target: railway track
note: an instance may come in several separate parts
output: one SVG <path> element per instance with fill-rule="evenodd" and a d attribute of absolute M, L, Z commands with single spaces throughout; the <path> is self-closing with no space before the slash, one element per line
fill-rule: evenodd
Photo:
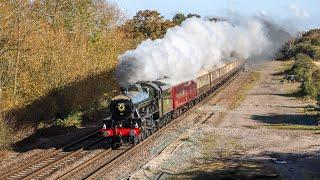
<path fill-rule="evenodd" d="M 48 154 L 35 159 L 26 164 L 23 165 L 17 168 L 12 167 L 6 170 L 7 173 L 1 174 L 0 179 L 6 179 L 10 180 L 17 179 L 42 179 L 50 174 L 68 163 L 75 160 L 84 154 L 85 149 L 89 148 L 102 141 L 103 137 L 99 136 L 100 134 L 98 130 L 68 145 L 54 151 Z"/>
<path fill-rule="evenodd" d="M 104 165 L 104 166 L 85 177 L 85 179 L 93 180 L 94 179 L 99 179 L 99 176 L 104 173 L 107 172 L 114 167 L 115 167 L 120 163 L 124 162 L 126 158 L 131 157 L 135 154 L 137 150 L 141 151 L 141 147 L 142 147 L 147 144 L 148 144 L 153 141 L 158 137 L 161 132 L 159 131 L 157 131 L 157 132 L 153 134 L 148 138 L 137 145 L 131 148 L 128 148 L 128 149 L 112 159 Z M 197 115 L 193 120 L 200 118 L 201 118 L 201 115 Z M 170 128 L 171 126 L 169 125 L 170 123 L 166 126 L 164 127 Z M 160 133 L 157 133 L 158 132 Z"/>
<path fill-rule="evenodd" d="M 5 174 L 1 175 L 0 179 L 42 179 L 47 177 L 63 167 L 75 161 L 81 157 L 85 156 L 85 149 L 90 147 L 102 141 L 105 138 L 99 136 L 99 131 L 97 131 L 75 142 L 32 161 L 18 168 L 14 168 L 7 170 Z M 226 86 L 236 77 L 237 73 L 226 81 L 221 83 L 219 87 L 215 91 L 200 102 L 170 122 L 165 126 L 148 137 L 137 145 L 124 147 L 120 150 L 114 150 L 108 149 L 100 152 L 84 163 L 65 171 L 56 178 L 61 179 L 73 179 L 79 172 L 86 171 L 86 168 L 90 167 L 95 164 L 99 160 L 104 159 L 105 161 L 101 164 L 81 177 L 83 179 L 95 179 L 104 172 L 108 172 L 111 168 L 116 166 L 120 163 L 124 161 L 124 159 L 130 157 L 135 154 L 137 150 L 141 150 L 143 146 L 148 144 L 153 141 L 167 129 L 172 127 L 175 124 L 196 111 L 195 110 L 204 104 L 212 98 L 216 94 L 222 90 Z M 193 120 L 200 119 L 203 115 L 197 115 Z"/>
<path fill-rule="evenodd" d="M 146 139 L 135 146 L 130 146 L 124 147 L 120 150 L 115 151 L 119 151 L 113 155 L 110 156 L 110 153 L 116 150 L 114 150 L 108 149 L 103 152 L 99 153 L 98 155 L 86 162 L 68 172 L 67 172 L 58 178 L 60 180 L 65 180 L 70 179 L 86 168 L 90 167 L 100 159 L 104 159 L 103 158 L 107 159 L 105 162 L 96 169 L 91 171 L 85 175 L 78 179 L 96 179 L 96 175 L 98 175 L 105 171 L 106 171 L 124 160 L 125 158 L 130 157 L 134 154 L 136 150 L 140 150 L 143 146 L 153 141 L 162 133 L 168 128 L 172 128 L 172 124 L 178 122 L 176 121 L 172 121 L 169 123 L 161 129 L 157 131 L 151 135 Z M 203 115 L 198 115 L 192 120 L 198 119 Z M 183 120 L 183 118 L 180 118 L 179 121 Z"/>
<path fill-rule="evenodd" d="M 61 179 L 69 179 L 73 178 L 78 179 L 74 177 L 81 172 L 84 172 L 86 168 L 91 167 L 99 160 L 104 158 L 108 159 L 104 163 L 93 170 L 89 170 L 89 173 L 82 175 L 80 179 L 99 179 L 100 175 L 110 171 L 114 167 L 115 167 L 124 162 L 126 158 L 132 157 L 137 151 L 141 151 L 142 148 L 151 142 L 152 142 L 160 135 L 165 132 L 166 129 L 172 128 L 173 125 L 179 122 L 184 120 L 184 118 L 195 112 L 197 108 L 205 104 L 214 96 L 223 89 L 236 77 L 238 73 L 235 73 L 231 78 L 224 82 L 211 94 L 203 100 L 181 115 L 175 119 L 174 119 L 162 128 L 157 131 L 135 146 L 130 147 L 126 147 L 113 155 L 110 153 L 114 150 L 108 149 L 100 153 L 88 161 L 80 165 L 65 173 L 57 179 L 63 180 Z M 192 120 L 203 124 L 208 119 L 214 114 L 211 113 L 202 120 L 198 120 L 204 116 L 204 114 L 197 114 Z"/>

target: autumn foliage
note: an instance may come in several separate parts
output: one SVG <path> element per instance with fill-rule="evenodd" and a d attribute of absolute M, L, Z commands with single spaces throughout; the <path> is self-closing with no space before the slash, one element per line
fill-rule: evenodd
<path fill-rule="evenodd" d="M 114 77 L 114 72 L 117 62 L 117 57 L 125 51 L 136 47 L 142 40 L 163 38 L 168 28 L 178 25 L 187 18 L 198 15 L 181 16 L 182 19 L 167 20 L 156 11 L 151 10 L 139 11 L 133 18 L 126 20 L 117 6 L 102 0 L 38 0 L 28 1 L 18 0 L 12 1 L 0 0 L 0 129 L 0 147 L 4 147 L 9 133 L 9 129 L 20 130 L 30 126 L 36 128 L 43 123 L 64 124 L 74 121 L 63 121 L 67 119 L 81 119 L 71 114 L 81 114 L 87 117 L 95 115 L 91 111 L 106 105 L 106 100 L 112 96 L 117 87 Z"/>
<path fill-rule="evenodd" d="M 108 96 L 116 85 L 112 72 L 116 65 L 117 56 L 126 50 L 134 47 L 135 43 L 125 37 L 124 33 L 118 30 L 117 25 L 123 22 L 122 14 L 117 7 L 102 0 L 61 0 L 57 1 L 43 0 L 33 1 L 0 1 L 0 8 L 0 111 L 2 115 L 10 114 L 6 120 L 11 121 L 19 116 L 23 118 L 18 120 L 30 120 L 35 117 L 46 118 L 38 112 L 33 112 L 34 116 L 26 116 L 31 113 L 26 110 L 22 112 L 14 112 L 19 109 L 32 109 L 33 104 L 40 99 L 50 99 L 41 104 L 44 112 L 41 114 L 57 114 L 62 107 L 77 108 L 86 108 L 103 96 Z M 100 88 L 105 92 L 94 90 Z M 77 84 L 76 88 L 72 88 L 73 84 Z M 87 82 L 80 86 L 83 81 Z M 66 98 L 61 101 L 62 97 Z"/>

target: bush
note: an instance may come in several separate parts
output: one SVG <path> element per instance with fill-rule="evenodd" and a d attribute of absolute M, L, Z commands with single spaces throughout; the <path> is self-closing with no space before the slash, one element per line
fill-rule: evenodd
<path fill-rule="evenodd" d="M 288 60 L 293 57 L 294 57 L 298 54 L 301 53 L 305 54 L 309 56 L 313 59 L 319 59 L 320 55 L 317 51 L 319 50 L 320 42 L 320 29 L 314 29 L 302 34 L 294 40 L 289 41 L 281 48 L 276 56 L 277 60 Z"/>
<path fill-rule="evenodd" d="M 316 46 L 320 46 L 320 40 L 316 39 L 312 39 L 311 42 L 312 45 Z"/>
<path fill-rule="evenodd" d="M 276 59 L 281 60 L 287 60 L 291 58 L 292 57 L 292 53 L 291 51 L 293 45 L 294 44 L 290 41 L 286 43 L 279 51 L 276 55 Z"/>
<path fill-rule="evenodd" d="M 296 74 L 301 82 L 301 92 L 305 95 L 309 96 L 317 100 L 318 107 L 320 104 L 320 69 L 315 65 L 313 61 L 317 61 L 320 60 L 320 29 L 314 29 L 307 32 L 303 33 L 300 37 L 295 39 L 288 42 L 282 47 L 276 57 L 280 60 L 288 60 L 294 57 L 295 61 L 290 71 L 291 74 Z"/>
<path fill-rule="evenodd" d="M 318 92 L 317 91 L 316 87 L 314 86 L 313 73 L 316 69 L 317 68 L 310 57 L 304 54 L 300 54 L 302 53 L 298 54 L 297 54 L 295 58 L 295 62 L 293 66 L 291 71 L 295 74 L 297 75 L 301 82 L 301 89 L 304 94 L 312 97 L 316 97 Z"/>
<path fill-rule="evenodd" d="M 299 77 L 299 79 L 304 79 L 309 77 L 307 76 L 310 76 L 312 72 L 311 71 L 313 68 L 314 70 L 316 66 L 315 65 L 310 57 L 304 54 L 303 54 L 300 53 L 295 56 L 295 62 L 293 66 L 292 67 L 291 71 Z"/>
<path fill-rule="evenodd" d="M 313 59 L 315 58 L 316 54 L 316 49 L 308 43 L 302 43 L 295 45 L 293 49 L 292 50 L 291 54 L 294 56 L 300 53 L 306 54 L 307 55 Z"/>
<path fill-rule="evenodd" d="M 320 95 L 320 69 L 315 70 L 312 74 L 312 82 Z"/>
<path fill-rule="evenodd" d="M 320 69 L 315 70 L 312 74 L 312 83 L 316 92 L 315 97 L 317 101 L 317 105 L 320 106 Z"/>
<path fill-rule="evenodd" d="M 65 128 L 68 127 L 77 127 L 77 128 L 81 127 L 82 121 L 82 113 L 80 112 L 73 112 L 64 119 L 60 119 L 56 120 L 55 125 L 61 127 Z"/>

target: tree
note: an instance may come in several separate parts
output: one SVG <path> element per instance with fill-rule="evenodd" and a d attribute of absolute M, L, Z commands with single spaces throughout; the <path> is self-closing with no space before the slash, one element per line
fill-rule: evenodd
<path fill-rule="evenodd" d="M 183 21 L 187 19 L 187 15 L 186 17 L 183 13 L 177 13 L 177 14 L 173 16 L 172 21 L 175 25 L 180 25 Z"/>
<path fill-rule="evenodd" d="M 174 25 L 171 21 L 165 20 L 163 16 L 158 12 L 154 10 L 143 10 L 145 11 L 140 11 L 131 19 L 124 24 L 121 29 L 130 35 L 134 38 L 142 38 L 144 39 L 149 38 L 154 40 L 155 39 L 162 38 L 165 34 L 167 29 L 174 26 Z"/>
<path fill-rule="evenodd" d="M 187 18 L 196 17 L 196 18 L 200 18 L 202 17 L 198 14 L 190 13 L 187 15 Z"/>
<path fill-rule="evenodd" d="M 5 113 L 15 109 L 26 107 L 41 98 L 46 96 L 57 89 L 63 89 L 71 84 L 99 74 L 107 71 L 112 72 L 116 65 L 118 56 L 126 50 L 132 49 L 135 44 L 116 28 L 122 20 L 121 13 L 117 7 L 102 0 L 61 0 L 57 1 L 47 0 L 21 1 L 1 1 L 0 6 L 0 25 L 1 29 L 0 34 L 0 111 Z M 88 105 L 98 97 L 85 97 L 85 91 L 83 90 L 78 96 L 65 100 L 78 107 Z M 111 73 L 107 81 L 100 79 L 94 82 L 96 91 L 100 86 L 116 87 L 116 83 Z M 56 109 L 43 107 L 48 111 L 55 111 Z M 83 89 L 88 87 L 77 87 L 76 91 Z M 95 91 L 90 95 L 95 95 Z"/>
<path fill-rule="evenodd" d="M 228 20 L 222 17 L 213 16 L 209 16 L 205 18 L 207 19 L 206 20 L 213 22 L 222 21 L 226 21 Z"/>

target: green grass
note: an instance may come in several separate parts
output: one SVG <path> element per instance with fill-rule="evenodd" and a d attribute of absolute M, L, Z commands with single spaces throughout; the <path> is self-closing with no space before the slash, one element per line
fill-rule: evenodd
<path fill-rule="evenodd" d="M 265 127 L 274 129 L 287 130 L 305 130 L 320 131 L 320 126 L 316 126 L 300 125 L 295 125 L 281 124 L 278 124 L 274 125 L 265 125 Z"/>
<path fill-rule="evenodd" d="M 235 93 L 234 97 L 235 97 L 232 104 L 231 108 L 233 109 L 239 106 L 244 100 L 246 96 L 246 92 L 253 88 L 253 87 L 257 81 L 258 80 L 259 80 L 261 75 L 260 74 L 259 72 L 251 72 L 249 75 L 248 80 L 247 80 L 243 83 L 241 88 Z"/>
<path fill-rule="evenodd" d="M 294 62 L 292 61 L 283 61 L 281 65 L 282 66 L 280 66 L 278 71 L 281 72 L 285 72 L 291 69 L 292 66 Z"/>
<path fill-rule="evenodd" d="M 64 119 L 58 119 L 55 123 L 56 126 L 63 127 L 63 128 L 70 127 L 77 127 L 77 128 L 81 127 L 82 123 L 82 113 L 80 112 L 74 112 L 72 113 Z"/>

